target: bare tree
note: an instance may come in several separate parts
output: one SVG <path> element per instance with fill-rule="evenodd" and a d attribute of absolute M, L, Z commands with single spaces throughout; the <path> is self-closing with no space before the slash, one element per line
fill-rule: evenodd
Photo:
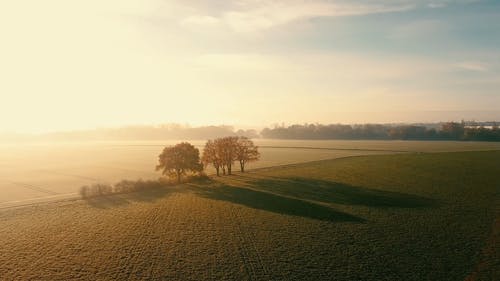
<path fill-rule="evenodd" d="M 203 171 L 203 166 L 200 161 L 199 150 L 189 143 L 183 142 L 173 146 L 165 147 L 163 151 L 159 156 L 159 163 L 156 168 L 157 171 L 161 170 L 163 175 L 167 175 L 170 177 L 176 177 L 179 184 L 181 181 L 181 176 L 186 174 L 186 172 L 192 172 L 194 173 Z"/>
<path fill-rule="evenodd" d="M 252 161 L 256 161 L 260 159 L 260 154 L 258 151 L 258 147 L 254 145 L 253 141 L 246 137 L 242 136 L 238 138 L 236 145 L 236 160 L 239 161 L 240 165 L 241 172 L 245 172 L 245 164 Z"/>

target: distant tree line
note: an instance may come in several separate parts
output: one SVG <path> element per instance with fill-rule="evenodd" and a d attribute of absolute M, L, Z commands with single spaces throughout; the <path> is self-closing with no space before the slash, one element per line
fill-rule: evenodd
<path fill-rule="evenodd" d="M 386 140 L 390 139 L 407 140 L 453 140 L 476 141 L 500 141 L 500 130 L 496 124 L 490 128 L 479 126 L 466 126 L 464 122 L 459 123 L 455 122 L 442 123 L 440 128 L 429 128 L 425 126 L 413 125 L 401 125 L 397 126 L 378 124 L 346 125 L 342 124 L 332 124 L 328 125 L 316 124 L 294 125 L 286 127 L 265 128 L 261 132 L 261 136 L 265 138 L 284 139 L 359 139 Z"/>
<path fill-rule="evenodd" d="M 222 136 L 245 136 L 251 138 L 255 138 L 259 136 L 257 131 L 252 129 L 243 130 L 238 128 L 238 130 L 231 126 L 209 126 L 191 127 L 187 125 L 173 124 L 165 124 L 156 126 L 132 126 L 117 128 L 102 128 L 91 130 L 67 131 L 46 133 L 38 135 L 4 133 L 0 132 L 0 142 L 5 141 L 26 141 L 24 142 L 33 141 L 125 141 L 148 140 L 177 140 L 182 139 L 197 140 L 210 139 Z"/>

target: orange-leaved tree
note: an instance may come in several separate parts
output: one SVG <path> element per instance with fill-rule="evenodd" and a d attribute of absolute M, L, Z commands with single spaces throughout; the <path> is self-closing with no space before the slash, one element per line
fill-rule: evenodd
<path fill-rule="evenodd" d="M 188 172 L 195 173 L 202 172 L 203 166 L 200 161 L 199 150 L 189 143 L 187 142 L 183 142 L 173 146 L 165 147 L 163 151 L 159 156 L 159 163 L 156 167 L 156 171 L 161 170 L 163 175 L 167 175 L 172 178 L 176 177 L 179 184 L 181 181 L 181 177 Z"/>
<path fill-rule="evenodd" d="M 222 166 L 223 172 L 225 175 L 225 170 L 227 167 L 227 174 L 230 175 L 232 174 L 232 164 L 236 159 L 237 145 L 238 137 L 232 136 L 227 136 L 229 137 L 219 138 L 214 141 L 216 145 L 218 153 L 219 153 L 222 161 Z"/>
<path fill-rule="evenodd" d="M 222 166 L 222 159 L 220 153 L 220 149 L 218 149 L 216 142 L 212 140 L 208 140 L 203 150 L 202 161 L 204 165 L 204 166 L 213 165 L 216 170 L 217 177 L 218 176 L 220 175 L 220 169 Z"/>
<path fill-rule="evenodd" d="M 245 172 L 245 164 L 252 161 L 256 161 L 260 159 L 260 154 L 258 151 L 258 147 L 254 145 L 253 141 L 246 137 L 242 136 L 238 138 L 236 145 L 236 159 L 240 164 L 240 168 L 241 172 Z"/>
<path fill-rule="evenodd" d="M 208 140 L 203 151 L 202 161 L 205 166 L 213 165 L 218 176 L 220 175 L 220 168 L 225 176 L 227 168 L 227 175 L 231 175 L 233 162 L 238 161 L 240 165 L 241 172 L 245 172 L 245 165 L 249 162 L 259 160 L 260 154 L 258 151 L 258 147 L 254 145 L 253 141 L 246 137 L 240 136 L 241 137 L 229 136 L 230 137 L 219 138 L 212 140 Z"/>

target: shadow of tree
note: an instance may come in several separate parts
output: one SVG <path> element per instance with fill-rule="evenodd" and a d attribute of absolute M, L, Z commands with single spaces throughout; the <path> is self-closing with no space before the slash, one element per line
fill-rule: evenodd
<path fill-rule="evenodd" d="M 391 207 L 400 208 L 422 208 L 433 207 L 438 204 L 435 200 L 419 196 L 396 192 L 371 189 L 349 185 L 341 183 L 315 179 L 294 177 L 288 178 L 264 178 L 247 181 L 246 182 L 251 188 L 285 196 L 293 197 L 321 202 L 348 205 L 361 205 L 370 207 L 387 208 Z"/>
<path fill-rule="evenodd" d="M 225 185 L 218 185 L 220 186 L 204 187 L 199 186 L 194 189 L 197 194 L 204 197 L 216 200 L 220 200 L 237 204 L 256 209 L 268 211 L 280 214 L 291 215 L 327 221 L 334 222 L 363 222 L 363 219 L 343 212 L 338 211 L 328 207 L 298 199 L 280 196 L 275 194 L 235 186 Z"/>

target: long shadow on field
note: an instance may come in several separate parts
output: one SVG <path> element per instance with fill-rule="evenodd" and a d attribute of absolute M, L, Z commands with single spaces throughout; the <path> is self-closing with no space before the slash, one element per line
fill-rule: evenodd
<path fill-rule="evenodd" d="M 196 188 L 195 192 L 206 198 L 225 201 L 246 206 L 251 208 L 263 210 L 281 214 L 298 216 L 320 220 L 335 222 L 363 222 L 363 219 L 343 212 L 338 211 L 328 207 L 298 199 L 280 196 L 275 194 L 250 189 L 227 185 Z"/>
<path fill-rule="evenodd" d="M 250 187 L 259 190 L 270 192 L 281 195 L 310 200 L 326 203 L 330 203 L 348 205 L 361 205 L 371 207 L 386 208 L 390 207 L 401 208 L 419 208 L 432 207 L 437 205 L 436 201 L 431 199 L 419 196 L 396 192 L 371 189 L 363 187 L 352 186 L 346 184 L 322 180 L 306 178 L 293 177 L 289 178 L 265 178 L 250 180 L 246 182 Z"/>

